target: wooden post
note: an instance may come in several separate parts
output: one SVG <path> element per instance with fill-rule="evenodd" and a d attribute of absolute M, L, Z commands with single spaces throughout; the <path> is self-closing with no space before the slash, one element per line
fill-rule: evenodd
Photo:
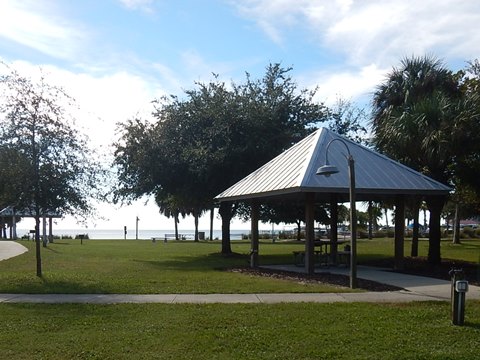
<path fill-rule="evenodd" d="M 397 196 L 395 200 L 395 234 L 394 238 L 395 243 L 394 248 L 394 270 L 404 270 L 404 245 L 405 223 L 405 201 L 403 196 Z"/>
<path fill-rule="evenodd" d="M 420 203 L 420 199 L 414 196 L 413 201 L 413 218 L 414 216 L 413 223 L 412 239 L 411 248 L 411 256 L 413 257 L 417 257 L 418 255 L 419 229 L 419 219 Z"/>
<path fill-rule="evenodd" d="M 259 205 L 256 200 L 252 200 L 251 205 L 251 241 L 250 264 L 250 268 L 257 268 L 259 264 L 258 260 L 259 240 L 258 224 L 259 218 Z"/>
<path fill-rule="evenodd" d="M 305 269 L 308 274 L 314 274 L 314 235 L 314 211 L 315 193 L 306 193 L 305 213 L 306 215 L 305 248 Z"/>
<path fill-rule="evenodd" d="M 337 264 L 338 240 L 338 198 L 336 194 L 331 194 L 330 209 L 331 217 L 330 226 L 330 230 L 331 252 L 331 260 L 332 264 Z"/>

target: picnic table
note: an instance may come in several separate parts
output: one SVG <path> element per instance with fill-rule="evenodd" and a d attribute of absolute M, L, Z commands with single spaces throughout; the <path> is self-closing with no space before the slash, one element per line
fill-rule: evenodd
<path fill-rule="evenodd" d="M 337 250 L 336 254 L 336 258 L 332 261 L 331 257 L 332 253 L 331 247 L 332 249 L 333 242 L 329 239 L 322 239 L 314 241 L 315 248 L 314 253 L 314 262 L 320 266 L 325 265 L 329 265 L 333 263 L 338 264 L 342 264 L 349 265 L 350 254 L 350 250 L 348 245 L 342 250 Z M 294 259 L 294 264 L 297 266 L 303 266 L 305 263 L 305 251 L 293 251 Z M 348 240 L 337 240 L 337 246 L 343 244 L 348 243 Z"/>

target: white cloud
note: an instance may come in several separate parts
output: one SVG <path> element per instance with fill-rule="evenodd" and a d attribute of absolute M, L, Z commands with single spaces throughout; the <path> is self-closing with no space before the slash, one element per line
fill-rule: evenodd
<path fill-rule="evenodd" d="M 40 67 L 49 84 L 63 87 L 67 93 L 75 99 L 79 109 L 73 116 L 79 124 L 87 133 L 95 145 L 108 146 L 113 142 L 116 123 L 124 121 L 136 115 L 149 117 L 152 109 L 151 103 L 153 99 L 165 94 L 164 90 L 158 84 L 126 71 L 118 71 L 109 75 L 96 76 L 86 73 L 76 73 L 50 65 L 37 66 L 23 61 L 16 61 L 10 65 L 22 74 L 34 79 L 38 77 Z"/>
<path fill-rule="evenodd" d="M 127 8 L 133 10 L 141 10 L 147 12 L 151 12 L 153 11 L 152 7 L 153 3 L 153 0 L 119 0 L 120 3 Z"/>
<path fill-rule="evenodd" d="M 72 26 L 70 22 L 67 23 L 63 17 L 56 15 L 49 2 L 41 2 L 30 0 L 22 1 L 4 0 L 0 2 L 0 36 L 34 49 L 48 55 L 59 58 L 68 59 L 73 59 L 80 53 L 79 49 L 82 43 L 86 42 L 86 34 L 77 27 Z"/>
<path fill-rule="evenodd" d="M 308 78 L 311 83 L 306 86 L 310 87 L 319 86 L 316 96 L 316 101 L 323 102 L 329 106 L 333 105 L 339 97 L 346 99 L 355 99 L 363 101 L 370 97 L 372 90 L 382 81 L 384 76 L 388 70 L 379 68 L 375 64 L 371 64 L 358 69 L 360 70 L 340 71 L 333 72 L 327 71 L 322 71 L 318 73 L 308 75 Z"/>
<path fill-rule="evenodd" d="M 302 36 L 323 51 L 337 55 L 337 61 L 333 60 L 331 64 L 324 64 L 322 70 L 314 74 L 304 74 L 304 84 L 309 87 L 319 85 L 318 100 L 333 103 L 338 96 L 363 101 L 374 91 L 374 87 L 383 81 L 383 76 L 404 57 L 428 55 L 437 56 L 448 64 L 458 64 L 478 57 L 478 45 L 480 41 L 480 33 L 477 29 L 480 22 L 480 1 L 430 0 L 370 0 L 283 0 L 279 1 L 261 0 L 238 0 L 230 3 L 244 17 L 256 23 L 274 43 L 282 46 L 292 31 L 296 32 L 295 37 Z M 337 63 L 343 68 L 338 68 Z"/>
<path fill-rule="evenodd" d="M 242 0 L 232 3 L 241 15 L 252 20 L 276 43 L 280 44 L 293 26 L 304 26 L 305 36 L 318 40 L 318 44 L 332 52 L 339 52 L 353 65 L 361 67 L 373 62 L 382 67 L 394 65 L 402 57 L 414 54 L 422 55 L 428 53 L 443 57 L 471 59 L 479 55 L 477 51 L 480 35 L 477 30 L 480 19 L 480 1 L 430 0 L 403 0 L 377 1 L 341 0 L 334 1 L 288 0 L 275 1 L 265 0 Z"/>

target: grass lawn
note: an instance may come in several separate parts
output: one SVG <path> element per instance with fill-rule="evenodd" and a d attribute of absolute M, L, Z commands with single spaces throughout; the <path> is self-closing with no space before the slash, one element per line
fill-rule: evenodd
<path fill-rule="evenodd" d="M 449 314 L 449 303 L 427 302 L 409 304 L 253 304 L 168 305 L 155 304 L 90 305 L 0 304 L 0 346 L 3 359 L 250 359 L 478 359 L 478 343 L 480 336 L 480 302 L 467 302 L 465 327 L 451 326 Z"/>
<path fill-rule="evenodd" d="M 237 255 L 227 258 L 220 255 L 220 242 L 184 242 L 153 243 L 149 241 L 121 240 L 103 241 L 84 241 L 82 246 L 78 240 L 59 240 L 42 249 L 43 278 L 39 279 L 35 275 L 35 258 L 34 243 L 30 241 L 20 241 L 31 250 L 20 256 L 0 262 L 0 293 L 136 293 L 140 294 L 159 293 L 247 293 L 312 292 L 332 292 L 351 291 L 348 289 L 324 285 L 310 284 L 230 272 L 222 270 L 230 266 L 248 266 L 250 246 L 248 242 L 236 242 L 232 244 L 232 249 Z M 264 260 L 279 263 L 293 263 L 292 250 L 301 248 L 301 244 L 264 244 L 265 254 Z"/>
<path fill-rule="evenodd" d="M 35 258 L 34 243 L 30 241 L 19 241 L 31 250 L 20 256 L 0 262 L 0 293 L 204 293 L 334 292 L 349 291 L 351 289 L 262 277 L 224 271 L 225 268 L 248 265 L 250 246 L 248 241 L 232 241 L 232 250 L 237 254 L 232 257 L 224 257 L 219 254 L 220 242 L 184 242 L 153 243 L 149 241 L 121 240 L 84 241 L 82 246 L 78 240 L 58 240 L 42 250 L 43 278 L 39 279 L 35 275 Z M 279 242 L 273 244 L 267 241 L 260 244 L 260 264 L 291 264 L 293 260 L 292 251 L 303 249 L 303 244 Z M 393 257 L 393 239 L 376 239 L 374 240 L 360 240 L 358 244 L 359 262 Z M 460 259 L 478 263 L 480 259 L 480 240 L 468 240 L 459 245 L 454 245 L 446 241 L 442 242 L 442 256 L 446 258 Z M 428 241 L 420 241 L 419 254 L 426 256 L 428 249 Z M 405 255 L 409 254 L 410 241 L 405 243 Z"/>
<path fill-rule="evenodd" d="M 465 327 L 451 326 L 449 302 L 430 302 L 403 304 L 336 303 L 332 304 L 299 303 L 279 304 L 129 304 L 107 305 L 79 304 L 14 304 L 0 303 L 0 346 L 2 359 L 279 359 L 472 359 L 478 357 L 478 342 L 480 338 L 480 301 L 472 301 L 467 299 Z M 74 240 L 61 240 L 42 250 L 44 277 L 39 280 L 35 275 L 34 242 L 20 242 L 32 250 L 20 256 L 0 262 L 0 293 L 162 293 L 305 292 L 340 291 L 329 286 L 307 285 L 285 280 L 255 277 L 220 270 L 227 267 L 248 265 L 249 242 L 233 242 L 232 247 L 237 256 L 226 258 L 219 255 L 220 244 L 213 242 L 175 242 L 154 244 L 148 241 L 84 241 L 84 246 Z M 292 263 L 292 250 L 302 249 L 302 244 L 262 243 L 260 247 L 261 263 Z M 359 240 L 359 261 L 392 257 L 393 239 Z M 442 243 L 442 257 L 479 262 L 480 240 L 472 240 L 453 246 L 446 242 Z M 421 241 L 419 255 L 426 255 L 429 242 Z M 405 254 L 409 253 L 407 241 Z"/>

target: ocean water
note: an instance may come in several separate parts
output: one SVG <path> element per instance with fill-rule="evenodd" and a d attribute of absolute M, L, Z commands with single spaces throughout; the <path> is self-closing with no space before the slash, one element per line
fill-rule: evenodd
<path fill-rule="evenodd" d="M 76 235 L 83 234 L 88 234 L 89 239 L 96 240 L 105 240 L 109 239 L 116 240 L 121 240 L 125 239 L 129 240 L 136 239 L 137 237 L 135 229 L 132 230 L 128 229 L 126 235 L 123 229 L 112 229 L 108 230 L 100 229 L 57 229 L 53 228 L 53 236 L 70 236 L 74 238 Z M 138 229 L 138 240 L 153 240 L 151 238 L 164 239 L 166 234 L 169 239 L 173 239 L 175 231 L 173 230 L 144 230 Z M 241 240 L 243 235 L 250 235 L 250 230 L 230 230 L 231 240 Z M 184 237 L 188 240 L 192 240 L 194 237 L 194 230 L 179 230 L 179 235 Z M 222 239 L 222 234 L 221 230 L 213 230 L 213 239 Z M 20 237 L 30 233 L 28 229 L 17 229 L 17 236 Z M 205 238 L 210 236 L 210 230 L 198 230 L 205 233 Z"/>

